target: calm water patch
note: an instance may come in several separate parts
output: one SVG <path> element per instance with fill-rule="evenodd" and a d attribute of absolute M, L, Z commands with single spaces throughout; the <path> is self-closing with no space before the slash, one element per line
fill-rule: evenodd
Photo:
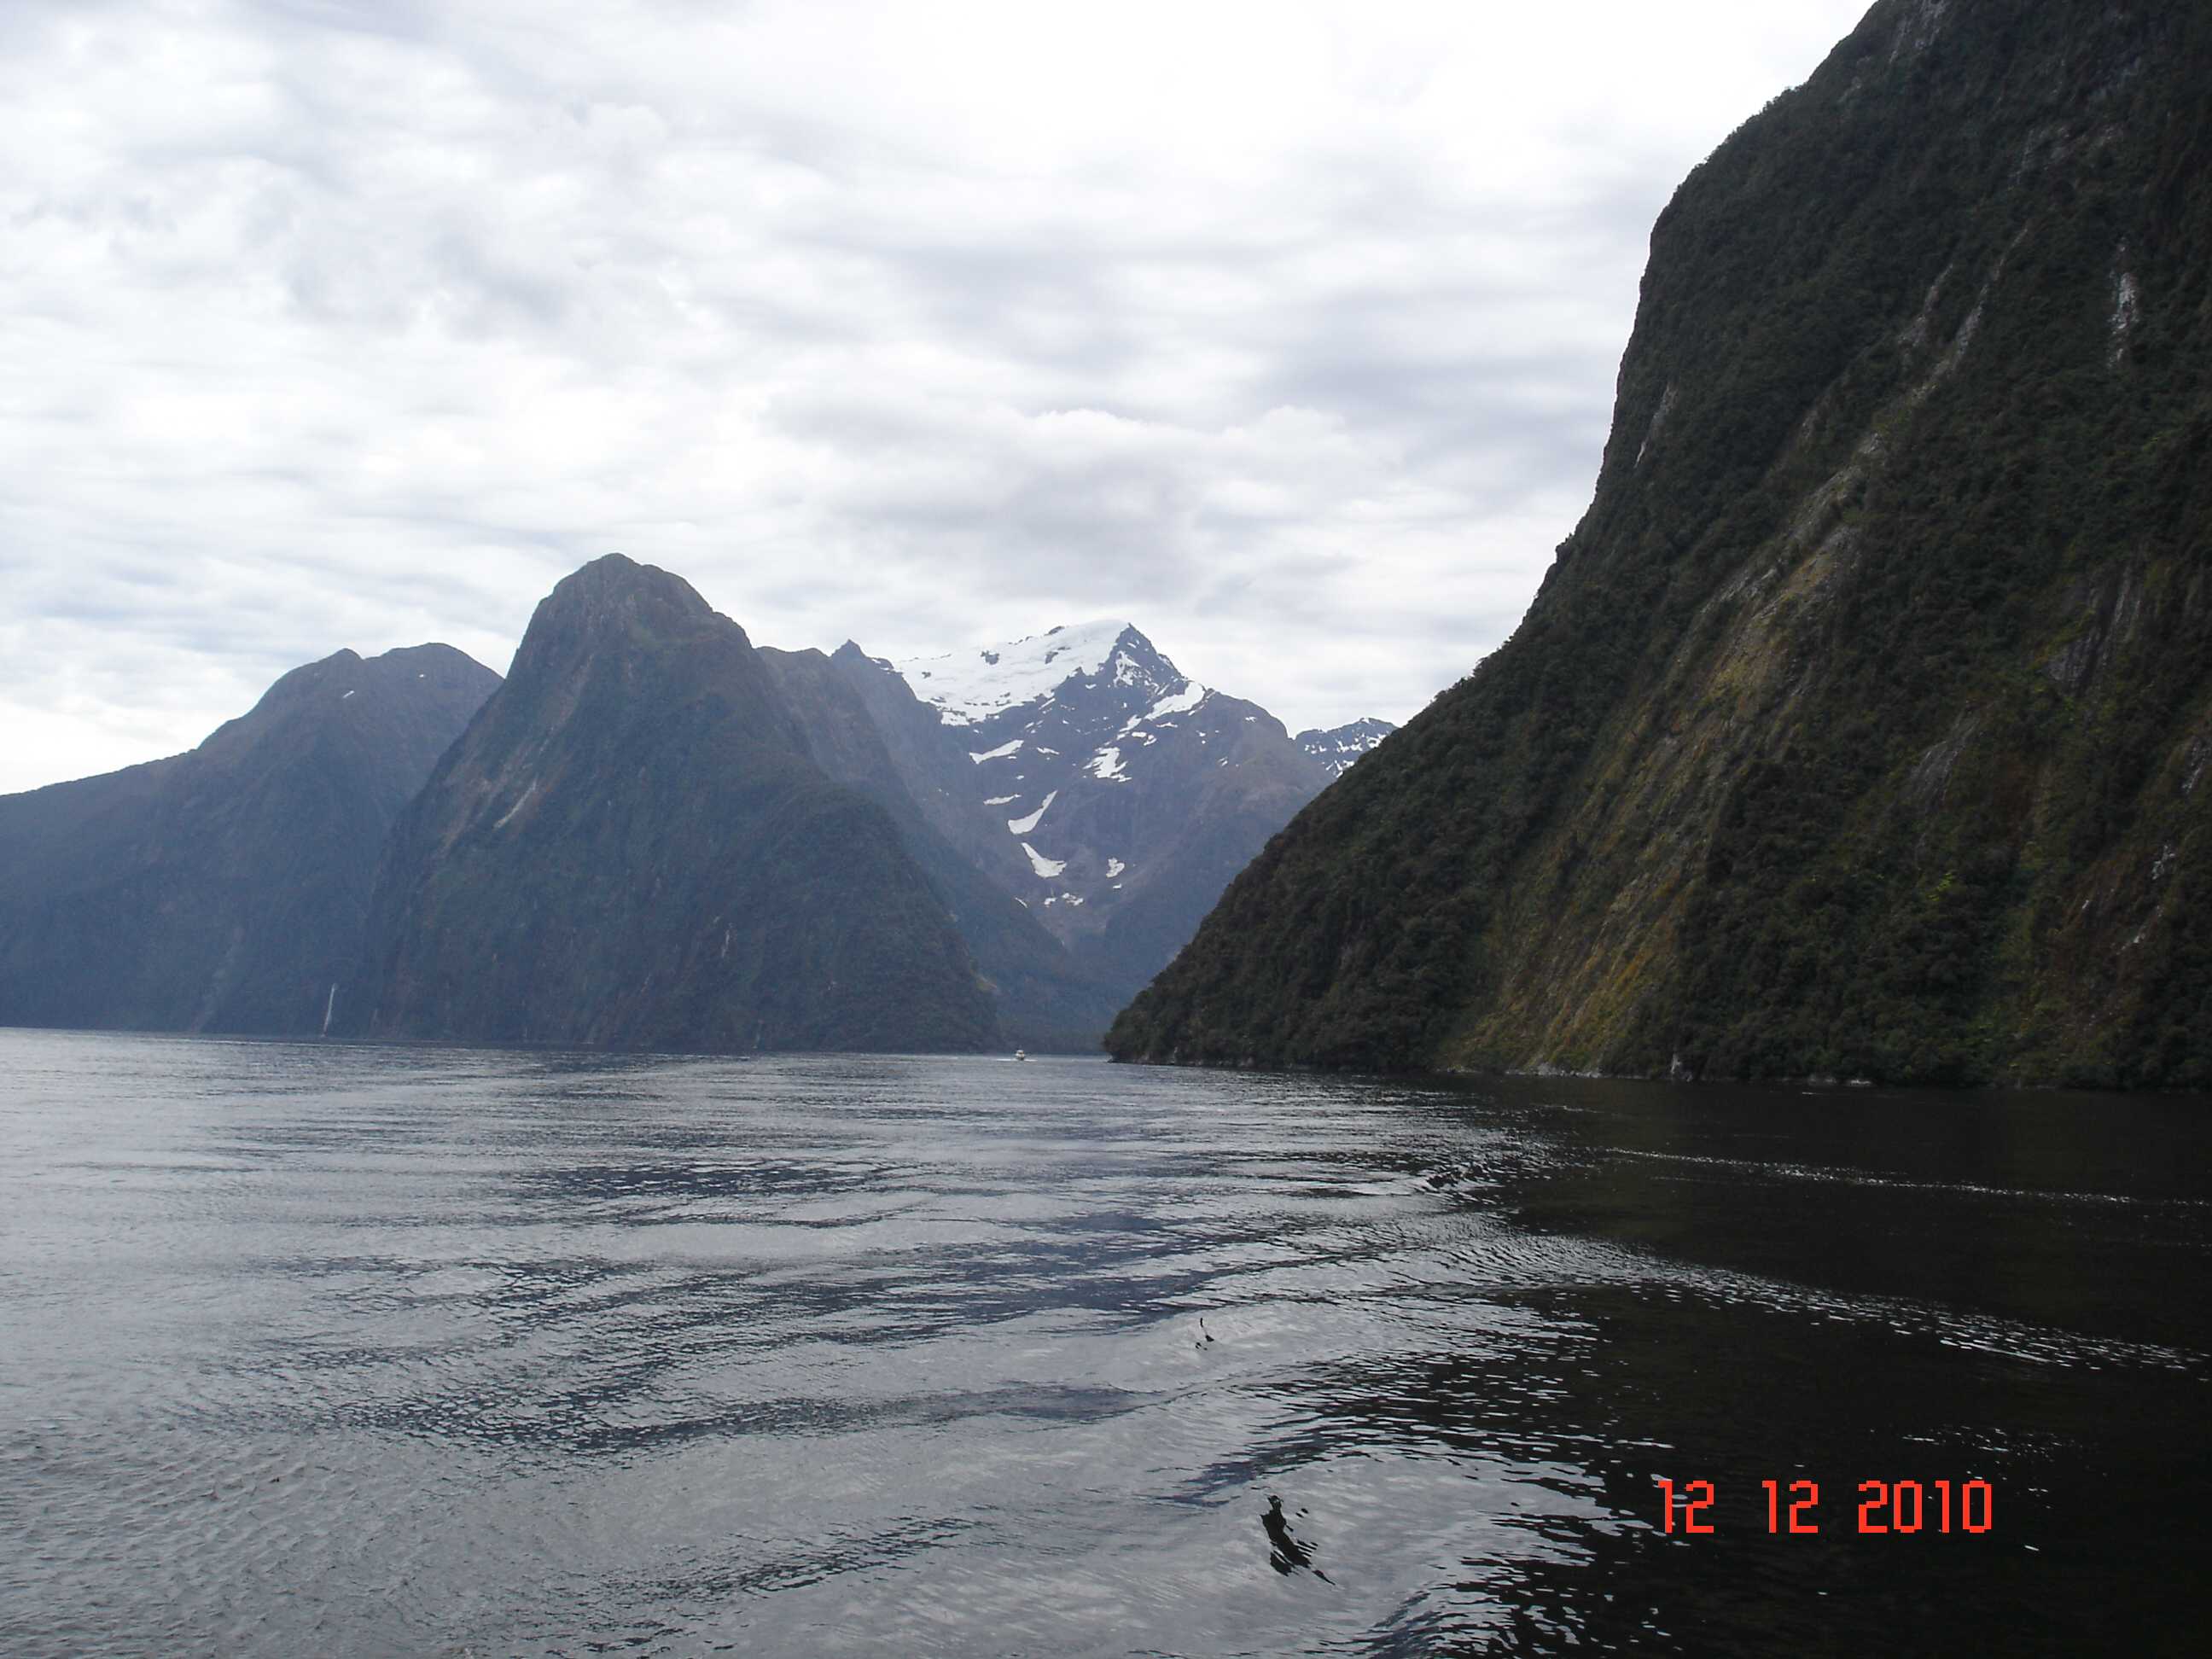
<path fill-rule="evenodd" d="M 2203 1631 L 2212 1497 L 2212 1102 L 1730 1089 L 1525 1080 L 1454 1087 L 1000 1060 L 854 1057 L 639 1060 L 0 1031 L 0 1652 L 1093 1654 L 2193 1650 Z M 1817 1483 L 1816 1534 L 1768 1534 L 1767 1481 Z M 1935 1516 L 1972 1480 L 1993 1497 L 1986 1532 Z M 1270 1546 L 1269 1495 L 1322 1574 Z M 1880 1535 L 1857 1530 L 1869 1480 L 1886 1486 Z M 1659 1481 L 1713 1503 L 1668 1522 Z"/>

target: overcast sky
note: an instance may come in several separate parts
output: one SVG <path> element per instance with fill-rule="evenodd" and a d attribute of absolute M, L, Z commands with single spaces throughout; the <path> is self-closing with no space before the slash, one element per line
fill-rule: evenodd
<path fill-rule="evenodd" d="M 446 640 L 502 672 L 537 600 L 569 568 L 611 550 L 681 573 L 761 643 L 915 655 L 1104 615 L 1133 620 L 1188 673 L 1264 703 L 1292 726 L 1411 714 L 1508 634 L 1589 496 L 1652 220 L 1685 171 L 1852 27 L 1865 0 L 1390 3 L 739 0 L 10 0 L 0 12 L 0 793 L 187 749 L 289 667 L 330 653 Z"/>

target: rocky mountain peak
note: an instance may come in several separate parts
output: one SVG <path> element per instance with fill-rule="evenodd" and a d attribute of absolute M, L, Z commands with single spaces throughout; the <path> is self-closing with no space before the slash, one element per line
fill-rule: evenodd
<path fill-rule="evenodd" d="M 827 776 L 763 659 L 738 626 L 672 574 L 611 555 L 567 577 L 538 608 L 510 674 L 395 826 L 369 919 L 362 991 L 339 1005 L 337 1029 L 351 1032 L 668 1049 L 979 1048 L 996 1042 L 994 1004 L 950 916 L 882 806 Z M 844 752 L 848 733 L 823 732 L 823 752 Z"/>
<path fill-rule="evenodd" d="M 528 682 L 543 674 L 557 674 L 578 667 L 606 647 L 650 648 L 696 641 L 703 633 L 728 633 L 738 644 L 750 644 L 738 625 L 716 612 L 689 582 L 671 572 L 612 552 L 586 564 L 560 581 L 538 606 L 516 656 L 511 675 Z"/>
<path fill-rule="evenodd" d="M 420 761 L 424 767 L 497 684 L 499 677 L 450 646 L 434 643 L 395 649 L 367 659 L 349 647 L 289 671 L 275 681 L 246 714 L 226 722 L 206 738 L 194 753 L 217 767 L 235 764 L 277 735 L 325 721 L 411 727 L 426 722 L 431 734 L 412 748 L 429 747 Z M 394 734 L 383 731 L 380 741 Z"/>
<path fill-rule="evenodd" d="M 556 584 L 542 604 L 557 612 L 577 608 L 586 616 L 602 620 L 618 614 L 633 614 L 642 607 L 657 603 L 687 614 L 711 609 L 686 580 L 659 567 L 640 563 L 618 552 L 611 552 L 582 566 Z"/>
<path fill-rule="evenodd" d="M 1043 699 L 1072 684 L 1119 686 L 1158 695 L 1179 684 L 1184 677 L 1133 624 L 1111 618 L 1060 626 L 1016 641 L 892 664 L 921 700 L 937 708 L 945 725 L 977 726 Z"/>
<path fill-rule="evenodd" d="M 1392 723 L 1367 716 L 1334 728 L 1313 728 L 1297 733 L 1294 740 L 1304 751 L 1326 765 L 1333 775 L 1340 775 L 1397 729 Z"/>
<path fill-rule="evenodd" d="M 1139 629 L 1122 618 L 1105 618 L 1060 626 L 1009 642 L 894 662 L 869 658 L 848 642 L 834 660 L 881 701 L 894 685 L 930 730 L 908 734 L 915 747 L 937 754 L 926 791 L 948 835 L 1085 968 L 1127 995 L 1170 958 L 1223 886 L 1294 810 L 1328 782 L 1332 770 L 1299 750 L 1267 711 L 1191 679 Z"/>

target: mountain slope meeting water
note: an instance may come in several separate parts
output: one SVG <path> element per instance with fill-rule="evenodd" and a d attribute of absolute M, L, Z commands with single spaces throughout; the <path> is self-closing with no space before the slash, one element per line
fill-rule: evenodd
<path fill-rule="evenodd" d="M 348 649 L 283 675 L 247 714 L 226 723 L 194 750 L 122 770 L 0 799 L 0 1024 L 310 1035 L 321 1030 L 358 951 L 384 835 L 500 678 L 452 647 L 431 643 L 364 659 Z"/>
<path fill-rule="evenodd" d="M 1595 498 L 1511 639 L 1304 812 L 1230 889 L 1187 951 L 1118 1020 L 1109 1045 L 1120 1058 L 1375 1067 L 1556 1067 L 1628 1073 L 2202 1086 L 2212 1081 L 2212 14 L 2200 5 L 1881 0 L 1804 85 L 1778 98 L 1693 171 L 1657 222 Z"/>

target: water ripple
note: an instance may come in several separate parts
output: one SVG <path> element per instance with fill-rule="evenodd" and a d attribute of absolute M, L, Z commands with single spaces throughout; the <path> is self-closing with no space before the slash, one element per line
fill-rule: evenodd
<path fill-rule="evenodd" d="M 1787 1094 L 1753 1097 L 1533 1081 L 1477 1088 L 886 1057 L 730 1060 L 532 1055 L 0 1033 L 17 1090 L 0 1108 L 0 1308 L 11 1338 L 0 1404 L 0 1650 L 33 1653 L 1374 1653 L 1839 1650 L 1875 1641 L 1902 1606 L 1942 1632 L 2057 1648 L 2165 1566 L 2147 1532 L 2197 1548 L 2206 1493 L 2205 1132 L 2173 1113 L 2144 1112 L 2140 1181 L 2033 1101 L 2007 1110 L 1879 1099 L 1811 1118 Z M 1813 1469 L 1842 1492 L 1869 1474 L 1991 1478 L 2005 1495 L 2004 1555 L 1951 1540 L 1863 1559 L 1838 1535 L 1788 1553 L 1750 1528 L 1692 1551 L 1658 1525 L 1656 1478 L 1711 1478 L 1748 1504 L 1761 1477 Z M 1328 1576 L 1273 1571 L 1260 1516 L 1273 1492 Z M 2135 1475 L 2139 1532 L 2087 1524 L 2098 1482 Z M 1823 1574 L 1852 1577 L 1863 1608 L 1793 1626 Z M 2036 1625 L 2020 1624 L 2014 1565 L 2030 1550 L 2057 1593 Z"/>

